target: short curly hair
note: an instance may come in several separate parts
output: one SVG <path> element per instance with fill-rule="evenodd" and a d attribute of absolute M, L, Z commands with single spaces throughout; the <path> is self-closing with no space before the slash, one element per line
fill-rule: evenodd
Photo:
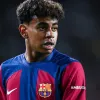
<path fill-rule="evenodd" d="M 64 11 L 62 5 L 60 3 L 50 0 L 26 0 L 18 6 L 16 12 L 19 23 L 21 23 L 21 24 L 25 22 L 28 23 L 32 20 L 34 16 L 41 17 L 49 17 L 58 19 L 58 20 L 64 17 Z"/>

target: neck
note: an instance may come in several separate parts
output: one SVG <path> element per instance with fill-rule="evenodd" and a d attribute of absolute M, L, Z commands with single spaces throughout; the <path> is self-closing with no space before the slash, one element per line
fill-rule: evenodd
<path fill-rule="evenodd" d="M 31 62 L 36 62 L 40 61 L 44 59 L 48 56 L 48 54 L 44 54 L 37 52 L 32 51 L 30 54 L 26 49 L 25 56 L 26 60 L 30 63 Z"/>
<path fill-rule="evenodd" d="M 31 49 L 30 45 L 26 42 L 28 42 L 28 40 L 25 40 L 26 46 L 25 57 L 28 62 L 35 62 L 40 61 L 46 58 L 49 54 L 48 54 L 37 52 Z"/>

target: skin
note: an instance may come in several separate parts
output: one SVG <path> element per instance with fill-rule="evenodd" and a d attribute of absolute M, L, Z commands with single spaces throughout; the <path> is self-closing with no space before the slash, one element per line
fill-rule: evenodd
<path fill-rule="evenodd" d="M 42 60 L 50 54 L 54 48 L 56 44 L 58 35 L 58 21 L 57 19 L 53 19 L 49 17 L 45 17 L 41 18 L 35 18 L 30 21 L 30 23 L 24 23 L 19 25 L 19 30 L 22 36 L 25 40 L 26 51 L 25 52 L 25 57 L 28 62 L 35 62 L 40 61 Z"/>

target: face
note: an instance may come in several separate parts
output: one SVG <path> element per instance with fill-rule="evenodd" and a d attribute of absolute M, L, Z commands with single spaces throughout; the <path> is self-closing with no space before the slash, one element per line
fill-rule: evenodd
<path fill-rule="evenodd" d="M 30 46 L 29 46 L 32 51 L 43 53 L 51 53 L 54 48 L 56 44 L 58 33 L 58 20 L 56 19 L 51 19 L 50 17 L 46 17 L 44 18 L 37 18 L 33 19 L 30 23 L 25 25 L 25 29 L 26 29 L 25 33 L 27 34 L 28 38 L 27 37 Z"/>

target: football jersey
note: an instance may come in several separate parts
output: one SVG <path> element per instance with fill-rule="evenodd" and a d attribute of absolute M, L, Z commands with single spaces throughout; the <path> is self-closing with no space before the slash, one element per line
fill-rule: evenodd
<path fill-rule="evenodd" d="M 66 55 L 61 53 L 55 49 L 54 49 L 51 54 L 43 60 L 41 61 L 36 62 L 32 62 L 30 63 L 26 61 L 24 53 L 10 59 L 2 63 L 0 69 L 0 100 L 86 100 L 86 96 L 85 79 L 84 71 L 82 66 L 80 62 Z"/>

